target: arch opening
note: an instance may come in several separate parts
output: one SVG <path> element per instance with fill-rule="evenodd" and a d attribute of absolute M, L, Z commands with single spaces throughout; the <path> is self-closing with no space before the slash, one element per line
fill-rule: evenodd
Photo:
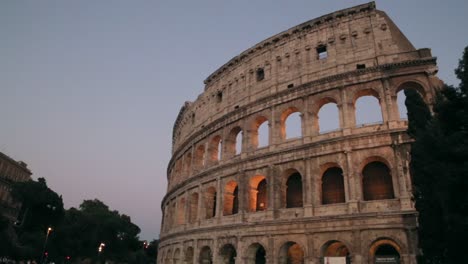
<path fill-rule="evenodd" d="M 180 249 L 176 249 L 173 256 L 173 264 L 181 264 L 181 262 Z"/>
<path fill-rule="evenodd" d="M 193 247 L 188 247 L 185 253 L 185 263 L 188 264 L 194 264 L 194 251 Z"/>
<path fill-rule="evenodd" d="M 304 264 L 304 252 L 301 246 L 298 244 L 290 241 L 286 243 L 280 248 L 279 260 L 279 264 Z"/>
<path fill-rule="evenodd" d="M 303 198 L 302 181 L 302 177 L 300 173 L 296 171 L 289 176 L 286 183 L 286 208 L 293 208 L 302 207 L 303 205 Z"/>
<path fill-rule="evenodd" d="M 302 137 L 301 118 L 301 114 L 298 112 L 294 112 L 289 115 L 285 121 L 285 133 L 286 131 L 285 138 L 288 139 L 294 138 L 298 138 Z"/>
<path fill-rule="evenodd" d="M 198 215 L 198 203 L 199 197 L 198 193 L 194 193 L 191 195 L 190 204 L 190 208 L 189 212 L 190 216 L 189 221 L 190 223 L 194 223 L 197 221 Z"/>
<path fill-rule="evenodd" d="M 236 142 L 235 149 L 235 155 L 237 155 L 241 154 L 242 150 L 243 133 L 243 131 L 240 131 L 237 135 L 235 141 Z"/>
<path fill-rule="evenodd" d="M 269 124 L 268 120 L 265 120 L 259 125 L 257 130 L 258 140 L 257 146 L 258 148 L 265 147 L 269 145 Z"/>
<path fill-rule="evenodd" d="M 204 167 L 205 165 L 205 146 L 203 145 L 199 145 L 196 150 L 195 153 L 194 164 L 198 169 Z"/>
<path fill-rule="evenodd" d="M 176 223 L 179 225 L 181 225 L 185 223 L 185 198 L 180 198 L 177 207 L 177 216 Z"/>
<path fill-rule="evenodd" d="M 350 263 L 350 253 L 348 249 L 345 244 L 340 241 L 333 240 L 326 243 L 322 248 L 322 253 L 323 263 L 327 263 L 346 264 Z"/>
<path fill-rule="evenodd" d="M 378 264 L 385 263 L 395 264 L 399 264 L 400 260 L 401 254 L 400 255 L 401 250 L 397 243 L 390 239 L 380 239 L 373 244 L 370 249 L 370 256 L 373 261 Z"/>
<path fill-rule="evenodd" d="M 322 177 L 322 204 L 326 204 L 343 203 L 345 202 L 345 194 L 344 185 L 343 172 L 341 168 L 337 167 L 328 168 L 324 173 Z"/>
<path fill-rule="evenodd" d="M 213 264 L 212 255 L 212 253 L 210 247 L 206 246 L 204 246 L 200 251 L 199 260 L 200 258 L 200 264 Z"/>
<path fill-rule="evenodd" d="M 321 134 L 330 132 L 335 131 L 340 129 L 339 112 L 337 104 L 334 102 L 330 102 L 325 104 L 320 108 L 320 109 L 317 116 L 318 117 L 319 131 Z"/>
<path fill-rule="evenodd" d="M 263 179 L 257 186 L 257 196 L 256 207 L 256 211 L 262 211 L 266 210 L 267 206 L 267 184 L 266 179 Z"/>
<path fill-rule="evenodd" d="M 227 155 L 226 157 L 229 157 L 240 154 L 242 151 L 242 146 L 243 130 L 238 126 L 236 126 L 230 131 L 225 141 L 226 146 L 225 147 L 225 151 Z"/>
<path fill-rule="evenodd" d="M 266 264 L 266 251 L 263 246 L 258 243 L 253 243 L 255 244 L 250 245 L 248 249 L 247 250 L 246 259 L 246 263 L 249 264 Z"/>
<path fill-rule="evenodd" d="M 364 167 L 362 171 L 363 179 L 363 184 L 364 200 L 372 200 L 393 199 L 394 197 L 392 179 L 389 168 L 383 162 L 375 161 L 371 162 Z"/>
<path fill-rule="evenodd" d="M 232 244 L 227 244 L 223 246 L 220 251 L 220 260 L 222 264 L 235 264 L 236 262 L 237 253 L 236 250 Z"/>
<path fill-rule="evenodd" d="M 224 192 L 224 200 L 223 211 L 223 215 L 230 215 L 237 214 L 238 212 L 239 199 L 238 194 L 238 186 L 237 182 L 233 181 L 230 181 L 226 186 Z"/>
<path fill-rule="evenodd" d="M 220 135 L 213 137 L 209 145 L 209 157 L 211 161 L 217 161 L 221 160 L 222 144 L 222 140 Z"/>
<path fill-rule="evenodd" d="M 208 219 L 213 218 L 216 214 L 216 213 L 217 193 L 215 188 L 214 187 L 210 187 L 206 190 L 205 195 L 205 218 Z"/>
<path fill-rule="evenodd" d="M 261 175 L 254 175 L 250 180 L 249 187 L 249 211 L 254 212 L 259 211 L 263 211 L 267 209 L 267 184 L 265 176 Z"/>
<path fill-rule="evenodd" d="M 362 126 L 367 125 L 378 124 L 383 123 L 382 112 L 379 100 L 377 96 L 373 95 L 363 95 L 356 100 L 355 105 L 356 126 Z"/>

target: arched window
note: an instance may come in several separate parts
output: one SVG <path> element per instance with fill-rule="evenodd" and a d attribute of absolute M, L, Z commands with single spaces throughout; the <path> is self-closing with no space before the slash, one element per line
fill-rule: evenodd
<path fill-rule="evenodd" d="M 264 175 L 257 175 L 253 176 L 250 180 L 250 193 L 249 191 L 250 197 L 249 208 L 251 212 L 262 211 L 267 209 L 267 183 Z"/>
<path fill-rule="evenodd" d="M 407 113 L 406 100 L 406 94 L 409 92 L 415 92 L 421 101 L 421 102 L 425 103 L 423 98 L 424 98 L 423 94 L 421 93 L 425 90 L 419 85 L 413 84 L 407 84 L 409 85 L 404 85 L 404 88 L 397 93 L 397 104 L 399 112 L 399 118 L 404 120 L 408 119 Z"/>
<path fill-rule="evenodd" d="M 288 178 L 286 184 L 286 208 L 290 208 L 301 207 L 303 206 L 302 187 L 302 177 L 300 173 L 296 172 L 293 172 Z"/>
<path fill-rule="evenodd" d="M 318 112 L 319 130 L 320 133 L 325 133 L 336 130 L 340 129 L 339 114 L 338 108 L 336 103 L 332 102 L 323 105 Z"/>
<path fill-rule="evenodd" d="M 190 220 L 189 218 L 190 223 L 195 223 L 198 217 L 198 203 L 199 197 L 198 193 L 193 193 L 192 195 L 191 193 L 190 206 Z"/>
<path fill-rule="evenodd" d="M 389 259 L 393 260 L 394 262 L 392 263 L 399 263 L 400 257 L 400 255 L 398 251 L 392 246 L 388 244 L 383 244 L 378 247 L 375 253 L 376 262 L 382 259 L 388 260 Z"/>
<path fill-rule="evenodd" d="M 299 244 L 290 241 L 286 243 L 280 248 L 279 260 L 278 264 L 303 264 L 304 262 L 304 252 L 301 246 Z"/>
<path fill-rule="evenodd" d="M 205 246 L 200 250 L 200 254 L 199 258 L 200 260 L 200 264 L 213 264 L 212 255 L 212 253 L 210 247 L 206 246 Z"/>
<path fill-rule="evenodd" d="M 167 264 L 171 264 L 171 257 L 172 253 L 170 250 L 166 252 L 166 255 L 164 263 Z"/>
<path fill-rule="evenodd" d="M 397 93 L 397 104 L 399 112 L 399 118 L 402 119 L 407 119 L 407 109 L 405 104 L 406 98 L 406 94 L 405 96 L 404 90 L 402 90 Z"/>
<path fill-rule="evenodd" d="M 358 98 L 355 103 L 355 107 L 356 125 L 359 126 L 371 124 L 381 123 L 383 122 L 382 113 L 378 97 L 378 94 L 373 91 L 367 91 L 364 95 Z"/>
<path fill-rule="evenodd" d="M 213 218 L 216 214 L 216 213 L 217 193 L 215 188 L 214 187 L 210 187 L 206 190 L 205 195 L 205 203 L 206 215 L 206 219 Z"/>
<path fill-rule="evenodd" d="M 287 139 L 299 137 L 302 137 L 302 122 L 301 115 L 297 108 L 293 107 L 291 107 L 284 111 L 281 116 L 281 136 L 283 139 Z"/>
<path fill-rule="evenodd" d="M 350 255 L 349 251 L 345 244 L 340 241 L 333 240 L 326 243 L 322 248 L 322 255 L 325 257 L 345 257 Z"/>
<path fill-rule="evenodd" d="M 269 123 L 268 121 L 264 121 L 258 128 L 258 146 L 259 148 L 264 147 L 269 145 Z"/>
<path fill-rule="evenodd" d="M 383 263 L 384 261 L 388 263 L 400 263 L 400 255 L 401 249 L 397 243 L 390 239 L 386 238 L 382 238 L 372 244 L 369 251 L 371 259 L 373 263 Z"/>
<path fill-rule="evenodd" d="M 193 247 L 188 247 L 185 253 L 185 259 L 187 264 L 194 264 L 194 251 Z"/>
<path fill-rule="evenodd" d="M 222 159 L 222 140 L 220 140 L 217 145 L 217 159 L 218 161 Z"/>
<path fill-rule="evenodd" d="M 363 184 L 364 200 L 370 200 L 393 199 L 394 197 L 392 179 L 389 168 L 383 163 L 378 161 L 375 161 L 370 163 L 365 166 L 362 172 L 363 178 Z"/>
<path fill-rule="evenodd" d="M 237 155 L 241 153 L 242 151 L 243 132 L 244 131 L 240 131 L 237 135 L 235 141 L 236 142 L 235 149 L 235 155 Z"/>
<path fill-rule="evenodd" d="M 220 136 L 219 135 L 212 138 L 212 139 L 209 146 L 209 156 L 211 161 L 217 161 L 221 160 L 222 144 L 222 140 Z"/>
<path fill-rule="evenodd" d="M 223 215 L 228 215 L 237 214 L 238 212 L 238 203 L 239 199 L 238 194 L 238 186 L 237 182 L 233 181 L 231 181 L 226 185 L 224 193 L 224 198 Z"/>
<path fill-rule="evenodd" d="M 174 253 L 173 260 L 173 264 L 181 264 L 181 262 L 180 249 L 176 249 Z"/>
<path fill-rule="evenodd" d="M 180 225 L 185 223 L 185 198 L 180 198 L 177 207 L 177 218 L 176 222 L 179 226 Z"/>
<path fill-rule="evenodd" d="M 205 163 L 205 146 L 202 144 L 198 146 L 195 152 L 195 154 L 194 163 L 195 167 L 199 169 L 204 167 Z"/>
<path fill-rule="evenodd" d="M 248 247 L 246 254 L 246 263 L 249 264 L 266 264 L 266 253 L 265 249 L 262 245 L 258 243 L 254 243 Z"/>
<path fill-rule="evenodd" d="M 326 170 L 322 177 L 322 204 L 344 203 L 345 201 L 344 182 L 341 168 L 333 167 Z"/>
<path fill-rule="evenodd" d="M 191 171 L 192 154 L 190 152 L 192 150 L 189 150 L 189 151 L 185 157 L 184 161 L 185 167 L 184 172 L 187 176 L 190 175 Z"/>
<path fill-rule="evenodd" d="M 255 120 L 252 126 L 251 139 L 251 143 L 254 148 L 259 148 L 264 147 L 269 145 L 269 126 L 268 119 L 263 116 L 258 116 Z"/>
<path fill-rule="evenodd" d="M 258 184 L 257 189 L 257 194 L 256 211 L 261 211 L 266 210 L 267 206 L 267 184 L 266 179 L 264 179 Z"/>
<path fill-rule="evenodd" d="M 223 246 L 220 251 L 220 263 L 225 264 L 235 264 L 236 262 L 237 253 L 236 250 L 232 244 L 227 244 Z"/>
<path fill-rule="evenodd" d="M 235 127 L 229 132 L 228 136 L 225 141 L 226 146 L 225 149 L 227 155 L 226 157 L 228 158 L 241 153 L 242 149 L 242 141 L 243 133 L 241 128 L 239 127 Z"/>

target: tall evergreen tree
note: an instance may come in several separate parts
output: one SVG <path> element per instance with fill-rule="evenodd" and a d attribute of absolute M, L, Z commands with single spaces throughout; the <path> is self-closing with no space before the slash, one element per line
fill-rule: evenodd
<path fill-rule="evenodd" d="M 460 87 L 444 86 L 437 96 L 434 106 L 434 115 L 430 116 L 421 104 L 422 99 L 414 92 L 408 92 L 406 102 L 408 110 L 409 125 L 408 132 L 415 140 L 412 146 L 411 161 L 411 170 L 413 181 L 413 192 L 416 208 L 419 212 L 419 244 L 422 250 L 421 263 L 464 263 L 464 239 L 468 234 L 468 90 L 468 46 L 455 72 L 460 80 Z"/>

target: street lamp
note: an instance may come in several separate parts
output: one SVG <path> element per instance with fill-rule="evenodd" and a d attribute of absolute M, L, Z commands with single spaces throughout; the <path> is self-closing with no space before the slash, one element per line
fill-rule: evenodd
<path fill-rule="evenodd" d="M 98 248 L 98 253 L 101 253 L 105 246 L 105 244 L 104 243 L 100 243 L 99 247 Z"/>
<path fill-rule="evenodd" d="M 43 247 L 42 255 L 41 258 L 41 262 L 42 264 L 45 260 L 46 262 L 47 256 L 44 260 L 44 256 L 46 256 L 46 250 L 49 234 L 51 233 L 52 229 L 53 228 L 49 227 L 48 226 L 45 240 Z"/>
<path fill-rule="evenodd" d="M 98 248 L 98 264 L 100 261 L 101 253 L 103 250 L 105 246 L 105 245 L 106 244 L 101 242 Z"/>

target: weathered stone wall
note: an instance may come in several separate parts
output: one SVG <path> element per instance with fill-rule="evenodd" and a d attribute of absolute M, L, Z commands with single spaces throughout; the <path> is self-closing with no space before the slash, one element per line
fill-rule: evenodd
<path fill-rule="evenodd" d="M 163 216 L 158 263 L 229 263 L 235 257 L 236 263 L 262 263 L 255 256 L 263 252 L 267 263 L 285 263 L 289 261 L 301 263 L 320 263 L 321 257 L 346 256 L 354 263 L 369 263 L 386 248 L 393 248 L 401 258 L 401 263 L 415 263 L 416 245 L 416 213 L 411 202 L 411 179 L 408 171 L 409 139 L 405 132 L 408 123 L 400 118 L 397 103 L 397 93 L 403 89 L 416 89 L 430 106 L 440 82 L 435 75 L 437 67 L 429 49 L 416 50 L 385 13 L 375 9 L 374 2 L 340 11 L 309 21 L 263 41 L 234 58 L 206 79 L 205 91 L 193 102 L 187 102 L 181 110 L 174 126 L 173 155 L 168 167 L 168 192 L 162 202 Z M 373 96 L 379 101 L 383 122 L 361 125 L 356 123 L 356 101 L 363 96 Z M 339 113 L 339 129 L 325 133 L 319 129 L 319 111 L 326 103 L 335 103 Z M 301 137 L 289 138 L 286 134 L 286 120 L 294 113 L 300 113 Z M 268 121 L 268 146 L 258 147 L 258 127 Z M 236 150 L 236 138 L 242 132 L 241 151 Z M 342 197 L 332 202 L 327 202 L 323 195 Z M 266 182 L 266 192 L 259 187 L 262 181 Z M 340 172 L 329 177 L 331 171 Z"/>

